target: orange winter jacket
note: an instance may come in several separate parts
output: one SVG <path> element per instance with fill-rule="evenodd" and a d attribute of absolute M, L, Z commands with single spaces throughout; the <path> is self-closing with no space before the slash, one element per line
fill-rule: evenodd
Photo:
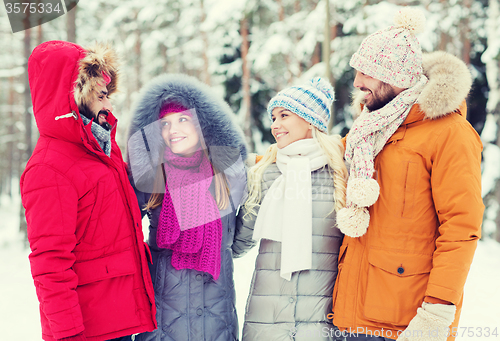
<path fill-rule="evenodd" d="M 355 331 L 366 334 L 384 332 L 385 337 L 396 339 L 399 331 L 405 330 L 426 296 L 450 302 L 457 306 L 457 312 L 452 327 L 457 326 L 462 304 L 464 286 L 480 234 L 480 229 L 484 207 L 481 196 L 481 170 L 480 166 L 482 145 L 478 134 L 466 120 L 466 108 L 464 99 L 470 88 L 470 75 L 464 63 L 446 53 L 432 53 L 424 57 L 424 72 L 429 80 L 417 104 L 413 106 L 406 120 L 387 142 L 384 148 L 374 159 L 375 177 L 380 186 L 380 195 L 376 203 L 369 209 L 370 223 L 366 234 L 358 238 L 345 237 L 339 256 L 339 272 L 333 294 L 333 323 L 341 329 Z"/>

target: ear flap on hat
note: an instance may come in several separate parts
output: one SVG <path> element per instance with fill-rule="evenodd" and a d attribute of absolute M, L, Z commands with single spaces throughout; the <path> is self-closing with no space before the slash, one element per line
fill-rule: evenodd
<path fill-rule="evenodd" d="M 109 95 L 117 91 L 118 71 L 118 59 L 116 53 L 108 44 L 97 43 L 88 48 L 86 56 L 79 61 L 79 74 L 75 84 L 75 88 L 74 95 L 77 105 L 88 104 L 92 102 L 96 97 L 94 90 L 98 85 L 106 85 Z"/>

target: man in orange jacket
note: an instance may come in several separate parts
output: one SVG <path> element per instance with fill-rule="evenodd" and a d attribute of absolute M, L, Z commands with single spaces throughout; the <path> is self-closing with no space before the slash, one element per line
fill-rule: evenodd
<path fill-rule="evenodd" d="M 345 157 L 350 167 L 346 207 L 338 213 L 337 222 L 345 237 L 339 256 L 339 272 L 333 294 L 333 323 L 340 328 L 347 340 L 410 340 L 440 341 L 455 338 L 451 335 L 457 329 L 463 297 L 463 289 L 480 234 L 480 229 L 484 207 L 481 196 L 481 171 L 480 166 L 482 145 L 478 135 L 466 120 L 465 99 L 472 83 L 470 73 L 463 62 L 443 51 L 423 55 L 415 33 L 424 26 L 425 19 L 422 12 L 406 7 L 395 16 L 395 25 L 368 36 L 349 62 L 356 71 L 354 86 L 362 91 L 355 101 L 355 107 L 362 109 L 345 141 L 346 147 Z"/>

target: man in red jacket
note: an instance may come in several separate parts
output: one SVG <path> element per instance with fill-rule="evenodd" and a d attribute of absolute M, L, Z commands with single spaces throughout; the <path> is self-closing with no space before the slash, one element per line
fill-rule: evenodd
<path fill-rule="evenodd" d="M 112 115 L 108 96 L 116 91 L 118 74 L 116 56 L 109 46 L 99 45 L 86 49 L 71 43 L 59 41 L 49 41 L 36 47 L 27 63 L 34 113 L 40 134 L 37 144 L 21 178 L 21 193 L 26 215 L 31 252 L 30 257 L 31 270 L 40 306 L 43 339 L 48 341 L 59 340 L 101 340 L 120 339 L 125 336 L 156 329 L 154 295 L 147 264 L 149 252 L 143 241 L 140 213 L 134 192 L 129 183 L 125 164 L 115 138 L 117 119 Z"/>

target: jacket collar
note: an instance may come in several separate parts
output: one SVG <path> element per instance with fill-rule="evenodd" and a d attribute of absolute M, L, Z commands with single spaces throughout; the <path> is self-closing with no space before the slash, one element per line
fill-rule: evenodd
<path fill-rule="evenodd" d="M 421 108 L 420 104 L 415 104 L 411 109 L 406 119 L 403 123 L 389 139 L 386 144 L 398 141 L 403 139 L 407 130 L 408 126 L 414 123 L 422 121 L 428 118 Z M 462 116 L 466 117 L 467 109 L 465 99 L 460 106 L 455 112 Z"/>

